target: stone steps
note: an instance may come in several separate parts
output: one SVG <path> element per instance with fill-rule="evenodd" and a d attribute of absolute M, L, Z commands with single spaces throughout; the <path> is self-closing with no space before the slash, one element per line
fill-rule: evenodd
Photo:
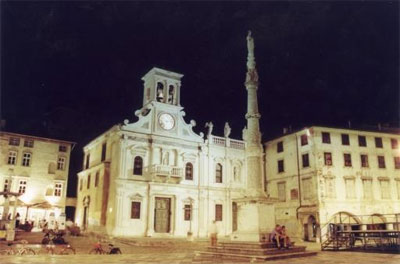
<path fill-rule="evenodd" d="M 247 261 L 251 262 L 262 261 L 275 260 L 293 258 L 313 256 L 317 254 L 317 252 L 302 252 L 286 253 L 274 255 L 253 255 L 239 254 L 227 253 L 209 252 L 207 251 L 203 252 L 197 251 L 193 260 L 194 263 L 207 261 L 218 262 L 218 260 L 226 260 Z"/>
<path fill-rule="evenodd" d="M 227 253 L 243 254 L 256 255 L 276 255 L 289 253 L 300 252 L 304 252 L 306 247 L 303 246 L 299 247 L 298 246 L 289 248 L 290 249 L 283 249 L 279 250 L 275 248 L 250 248 L 234 247 L 230 247 L 219 246 L 215 247 L 208 247 L 208 252 Z"/>
<path fill-rule="evenodd" d="M 223 247 L 242 248 L 256 248 L 260 249 L 271 248 L 276 248 L 275 244 L 272 242 L 246 242 L 234 241 L 230 241 L 228 242 L 219 242 L 219 246 Z M 291 244 L 292 248 L 295 244 L 293 241 Z"/>
<path fill-rule="evenodd" d="M 193 260 L 194 262 L 209 263 L 221 262 L 223 263 L 227 261 L 232 262 L 254 262 L 272 260 L 293 258 L 313 256 L 317 254 L 317 252 L 307 252 L 305 246 L 294 246 L 294 242 L 289 249 L 280 249 L 276 248 L 275 244 L 271 242 L 255 242 L 229 241 L 220 241 L 217 246 L 208 246 L 206 251 L 196 251 Z"/>

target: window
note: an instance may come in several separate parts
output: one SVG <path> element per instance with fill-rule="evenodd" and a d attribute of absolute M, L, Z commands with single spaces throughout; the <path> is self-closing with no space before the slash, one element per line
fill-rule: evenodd
<path fill-rule="evenodd" d="M 385 165 L 385 161 L 384 156 L 379 156 L 377 157 L 378 159 L 378 166 L 379 168 L 383 168 L 387 167 Z"/>
<path fill-rule="evenodd" d="M 27 182 L 26 180 L 20 180 L 19 182 L 18 193 L 20 194 L 24 194 L 26 192 L 26 188 Z"/>
<path fill-rule="evenodd" d="M 99 172 L 96 172 L 95 177 L 95 187 L 99 186 L 98 185 L 99 179 Z"/>
<path fill-rule="evenodd" d="M 87 154 L 86 157 L 86 162 L 85 169 L 89 169 L 90 155 L 91 154 Z"/>
<path fill-rule="evenodd" d="M 141 202 L 133 201 L 131 204 L 131 219 L 140 219 L 140 212 L 141 206 Z"/>
<path fill-rule="evenodd" d="M 189 204 L 185 204 L 184 207 L 184 220 L 186 221 L 190 221 L 191 219 L 191 214 L 192 208 L 190 207 L 193 207 Z"/>
<path fill-rule="evenodd" d="M 62 192 L 62 183 L 55 183 L 54 192 L 54 196 L 61 196 Z"/>
<path fill-rule="evenodd" d="M 342 145 L 350 145 L 349 136 L 348 134 L 341 134 Z"/>
<path fill-rule="evenodd" d="M 188 162 L 187 164 L 186 162 L 185 171 L 185 180 L 193 180 L 193 167 L 192 163 Z"/>
<path fill-rule="evenodd" d="M 298 198 L 298 189 L 291 189 L 290 194 L 291 200 L 297 200 Z"/>
<path fill-rule="evenodd" d="M 11 165 L 15 165 L 16 163 L 17 156 L 17 152 L 15 151 L 9 151 L 8 160 L 8 164 Z"/>
<path fill-rule="evenodd" d="M 26 147 L 33 148 L 34 144 L 34 141 L 31 139 L 25 139 L 24 142 L 24 147 Z"/>
<path fill-rule="evenodd" d="M 20 144 L 20 140 L 19 138 L 11 137 L 9 139 L 9 145 L 15 146 L 19 146 Z"/>
<path fill-rule="evenodd" d="M 362 154 L 361 155 L 361 167 L 369 167 L 368 159 L 368 155 Z"/>
<path fill-rule="evenodd" d="M 101 161 L 104 161 L 106 158 L 106 145 L 107 147 L 106 143 L 103 143 L 102 146 Z"/>
<path fill-rule="evenodd" d="M 302 179 L 302 192 L 303 200 L 309 200 L 313 197 L 313 193 L 312 180 L 311 178 L 305 178 L 307 179 Z"/>
<path fill-rule="evenodd" d="M 395 169 L 400 169 L 400 157 L 394 157 L 394 163 Z"/>
<path fill-rule="evenodd" d="M 334 198 L 336 197 L 335 178 L 325 178 L 326 195 L 327 198 Z"/>
<path fill-rule="evenodd" d="M 30 166 L 31 157 L 31 153 L 25 152 L 27 153 L 23 153 L 22 167 L 23 166 Z"/>
<path fill-rule="evenodd" d="M 324 155 L 324 162 L 326 166 L 332 166 L 333 162 L 332 164 L 332 154 L 329 152 L 325 152 Z"/>
<path fill-rule="evenodd" d="M 384 199 L 390 199 L 390 189 L 389 180 L 382 180 L 380 181 L 381 193 L 381 198 Z"/>
<path fill-rule="evenodd" d="M 308 138 L 306 134 L 302 135 L 301 136 L 301 146 L 307 145 L 308 143 Z"/>
<path fill-rule="evenodd" d="M 67 152 L 67 146 L 65 145 L 59 145 L 59 152 Z"/>
<path fill-rule="evenodd" d="M 90 187 L 91 176 L 89 173 L 87 180 L 87 189 L 91 188 Z"/>
<path fill-rule="evenodd" d="M 393 139 L 392 137 L 391 142 L 391 148 L 394 149 L 398 149 L 398 140 L 397 139 Z"/>
<path fill-rule="evenodd" d="M 63 170 L 65 169 L 66 159 L 65 157 L 59 157 L 57 163 L 57 170 Z"/>
<path fill-rule="evenodd" d="M 308 153 L 306 154 L 302 154 L 302 164 L 303 168 L 309 167 L 309 155 Z"/>
<path fill-rule="evenodd" d="M 344 166 L 349 167 L 353 166 L 352 165 L 351 158 L 351 154 L 349 154 L 345 153 L 344 156 Z"/>
<path fill-rule="evenodd" d="M 372 180 L 368 179 L 364 179 L 362 180 L 363 188 L 363 198 L 366 199 L 371 199 L 373 198 L 372 185 Z"/>
<path fill-rule="evenodd" d="M 375 137 L 375 144 L 376 148 L 383 148 L 383 145 L 382 138 L 378 137 Z"/>
<path fill-rule="evenodd" d="M 284 160 L 278 160 L 278 173 L 284 172 Z"/>
<path fill-rule="evenodd" d="M 133 174 L 136 175 L 142 175 L 143 173 L 143 160 L 140 156 L 136 156 L 134 160 L 134 167 Z"/>
<path fill-rule="evenodd" d="M 221 164 L 219 163 L 217 163 L 216 166 L 216 183 L 222 183 L 223 168 Z"/>
<path fill-rule="evenodd" d="M 366 137 L 364 136 L 358 136 L 358 140 L 360 148 L 361 147 L 365 147 L 367 146 Z"/>
<path fill-rule="evenodd" d="M 355 180 L 353 179 L 345 179 L 346 196 L 347 199 L 352 199 L 356 198 L 355 189 Z"/>
<path fill-rule="evenodd" d="M 277 143 L 277 153 L 283 152 L 283 142 L 281 141 Z"/>
<path fill-rule="evenodd" d="M 286 184 L 285 182 L 281 182 L 277 184 L 278 190 L 278 197 L 279 201 L 283 202 L 286 201 Z"/>
<path fill-rule="evenodd" d="M 82 191 L 83 181 L 84 180 L 80 179 L 79 188 L 80 191 Z"/>
<path fill-rule="evenodd" d="M 331 133 L 326 132 L 322 132 L 322 143 L 326 143 L 329 144 L 331 143 L 330 134 Z"/>
<path fill-rule="evenodd" d="M 215 207 L 215 221 L 222 221 L 223 217 L 222 210 L 222 204 L 216 204 Z"/>
<path fill-rule="evenodd" d="M 4 182 L 4 186 L 3 190 L 4 192 L 11 191 L 11 180 L 9 179 L 5 179 Z"/>

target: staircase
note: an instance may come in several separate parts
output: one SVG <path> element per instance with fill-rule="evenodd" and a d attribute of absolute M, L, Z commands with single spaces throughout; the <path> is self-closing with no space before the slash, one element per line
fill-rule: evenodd
<path fill-rule="evenodd" d="M 212 247 L 208 247 L 206 251 L 196 251 L 193 261 L 194 263 L 199 262 L 204 263 L 206 262 L 213 263 L 224 260 L 244 262 L 243 261 L 253 262 L 294 258 L 301 257 L 313 256 L 317 254 L 317 252 L 306 252 L 306 246 L 294 246 L 294 244 L 288 249 L 280 249 L 276 248 L 275 244 L 271 242 L 247 242 L 231 241 L 229 242 L 222 242 L 217 245 L 219 246 Z"/>

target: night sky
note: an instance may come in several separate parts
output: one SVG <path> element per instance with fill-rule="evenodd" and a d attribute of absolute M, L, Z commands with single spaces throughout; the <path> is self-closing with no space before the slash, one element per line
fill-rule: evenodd
<path fill-rule="evenodd" d="M 154 66 L 184 74 L 181 91 L 181 104 L 185 107 L 186 121 L 196 120 L 195 132 L 205 131 L 204 122 L 213 121 L 215 134 L 222 135 L 225 120 L 232 126 L 232 137 L 241 139 L 241 132 L 246 123 L 244 116 L 246 112 L 246 91 L 244 86 L 247 54 L 246 40 L 247 30 L 252 29 L 255 45 L 255 53 L 260 82 L 258 93 L 263 140 L 267 140 L 279 134 L 283 127 L 299 128 L 310 125 L 346 126 L 349 120 L 353 126 L 375 126 L 379 123 L 399 128 L 399 1 L 314 2 L 310 1 L 296 2 L 109 2 L 6 2 L 1 3 L 1 119 L 6 120 L 5 131 L 70 140 L 78 143 L 72 154 L 69 195 L 74 195 L 76 172 L 82 168 L 82 147 L 92 139 L 113 125 L 127 119 L 135 121 L 134 111 L 141 107 L 143 91 L 141 77 Z"/>

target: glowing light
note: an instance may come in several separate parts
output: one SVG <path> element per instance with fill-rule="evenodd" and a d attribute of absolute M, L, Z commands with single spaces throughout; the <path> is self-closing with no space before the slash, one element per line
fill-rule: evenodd
<path fill-rule="evenodd" d="M 27 192 L 25 193 L 18 198 L 26 204 L 29 204 L 32 200 L 33 198 L 33 194 L 31 192 Z"/>
<path fill-rule="evenodd" d="M 110 208 L 109 210 L 110 214 L 113 210 L 113 208 Z"/>
<path fill-rule="evenodd" d="M 52 205 L 56 204 L 60 199 L 60 197 L 54 196 L 45 196 L 45 199 Z"/>

